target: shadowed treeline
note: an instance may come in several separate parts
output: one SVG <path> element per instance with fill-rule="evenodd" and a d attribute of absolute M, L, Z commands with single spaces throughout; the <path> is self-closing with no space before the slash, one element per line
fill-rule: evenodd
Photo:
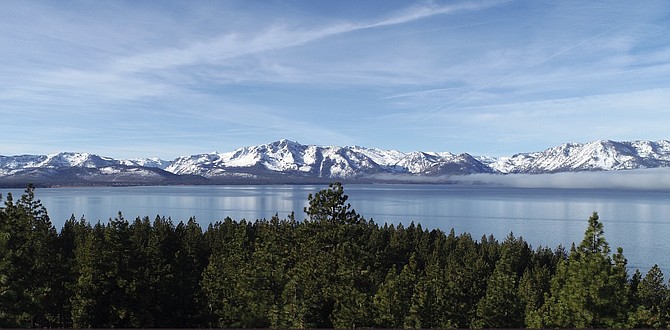
<path fill-rule="evenodd" d="M 0 327 L 102 327 L 334 328 L 417 328 L 550 327 L 573 328 L 602 327 L 668 327 L 668 289 L 659 267 L 653 267 L 644 277 L 638 272 L 627 274 L 625 257 L 620 249 L 613 255 L 604 237 L 603 226 L 595 212 L 589 219 L 583 242 L 567 250 L 561 247 L 532 249 L 523 239 L 510 235 L 500 242 L 492 236 L 473 239 L 470 235 L 424 229 L 419 225 L 380 225 L 367 220 L 351 209 L 340 183 L 309 196 L 308 219 L 298 222 L 292 214 L 283 220 L 276 216 L 269 220 L 237 221 L 227 218 L 202 229 L 194 219 L 176 224 L 163 217 L 126 220 L 121 214 L 105 223 L 92 223 L 72 217 L 58 233 L 51 223 L 44 207 L 36 200 L 31 186 L 18 201 L 8 194 L 0 211 Z"/>

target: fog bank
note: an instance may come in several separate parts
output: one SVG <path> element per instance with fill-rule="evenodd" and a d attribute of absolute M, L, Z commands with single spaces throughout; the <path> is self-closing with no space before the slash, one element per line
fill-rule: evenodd
<path fill-rule="evenodd" d="M 508 187 L 529 188 L 586 188 L 619 189 L 658 190 L 670 190 L 670 168 L 598 172 L 568 172 L 552 174 L 508 174 L 504 175 L 488 174 L 476 174 L 460 176 L 453 176 L 448 179 L 452 182 L 467 184 L 475 184 L 496 185 Z"/>

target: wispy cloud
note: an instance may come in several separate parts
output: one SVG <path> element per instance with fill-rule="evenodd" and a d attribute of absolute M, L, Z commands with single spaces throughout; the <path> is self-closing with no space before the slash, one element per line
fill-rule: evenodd
<path fill-rule="evenodd" d="M 432 4 L 416 5 L 393 14 L 388 17 L 368 22 L 338 22 L 316 26 L 303 27 L 292 25 L 272 25 L 253 32 L 241 33 L 235 32 L 227 33 L 211 39 L 199 40 L 180 48 L 171 48 L 143 53 L 116 60 L 110 66 L 111 71 L 121 73 L 133 73 L 157 70 L 161 70 L 198 64 L 213 65 L 223 65 L 228 60 L 281 50 L 306 44 L 326 38 L 358 31 L 404 24 L 434 16 L 453 14 L 466 11 L 480 10 L 504 3 L 506 1 L 485 1 L 451 5 L 440 5 Z M 274 69 L 281 65 L 273 63 L 269 65 Z M 268 79 L 273 81 L 274 74 Z M 242 72 L 234 71 L 237 75 Z M 255 61 L 255 65 L 262 64 Z"/>
<path fill-rule="evenodd" d="M 485 9 L 512 1 L 510 0 L 497 0 L 493 1 L 475 1 L 445 6 L 445 5 L 432 4 L 416 6 L 411 7 L 380 21 L 359 25 L 358 29 L 372 28 L 407 23 L 416 20 L 422 19 L 436 15 L 453 14 L 465 11 L 475 11 Z"/>
<path fill-rule="evenodd" d="M 220 150 L 288 136 L 306 143 L 367 145 L 415 149 L 479 152 L 484 131 L 492 141 L 524 141 L 545 147 L 565 138 L 584 140 L 592 136 L 614 139 L 637 134 L 631 126 L 650 125 L 638 139 L 663 134 L 665 87 L 669 82 L 670 62 L 667 58 L 669 29 L 661 18 L 670 10 L 664 1 L 636 5 L 572 2 L 532 4 L 520 1 L 437 1 L 361 3 L 353 11 L 349 3 L 266 3 L 260 6 L 241 1 L 202 3 L 171 1 L 156 3 L 55 4 L 9 0 L 0 13 L 0 76 L 0 113 L 7 117 L 0 126 L 7 135 L 20 136 L 19 127 L 33 127 L 46 132 L 49 124 L 71 130 L 74 139 L 64 143 L 69 150 L 108 145 L 102 138 L 91 138 L 92 143 L 75 143 L 100 134 L 122 142 L 121 136 L 164 136 L 170 130 L 181 144 Z M 58 136 L 44 135 L 32 143 L 37 150 L 48 139 L 58 140 Z M 485 147 L 519 149 L 516 145 L 495 142 Z M 649 114 L 649 120 L 631 115 L 631 108 Z M 201 138 L 194 130 L 216 138 Z M 566 124 L 576 129 L 565 132 Z"/>
<path fill-rule="evenodd" d="M 380 98 L 380 100 L 388 100 L 404 98 L 429 97 L 441 97 L 450 96 L 457 92 L 464 93 L 468 90 L 464 87 L 454 87 L 452 88 L 443 88 L 424 90 L 408 92 L 400 93 Z"/>
<path fill-rule="evenodd" d="M 11 89 L 22 90 L 24 94 L 32 92 L 44 95 L 51 90 L 62 91 L 80 91 L 80 95 L 86 93 L 99 97 L 129 99 L 159 95 L 170 92 L 172 85 L 180 85 L 184 76 L 183 71 L 192 69 L 196 65 L 205 65 L 217 72 L 217 67 L 225 67 L 228 61 L 298 46 L 333 36 L 364 30 L 403 24 L 433 16 L 450 14 L 487 8 L 501 3 L 501 1 L 487 1 L 452 5 L 439 5 L 433 4 L 415 5 L 375 21 L 363 22 L 336 22 L 320 26 L 270 25 L 257 31 L 227 32 L 215 37 L 196 38 L 193 42 L 171 47 L 152 49 L 150 45 L 133 54 L 104 59 L 94 67 L 83 69 L 62 68 L 33 72 L 33 78 L 23 82 L 31 87 L 16 85 Z M 239 75 L 237 79 L 244 78 L 244 73 L 234 68 L 229 68 L 233 74 Z M 0 95 L 4 100 L 15 94 L 10 90 Z M 281 70 L 281 64 L 269 63 L 274 71 Z M 260 75 L 254 78 L 264 80 Z M 277 75 L 270 75 L 269 80 Z M 303 73 L 304 77 L 310 73 Z"/>
<path fill-rule="evenodd" d="M 550 61 L 554 58 L 562 55 L 576 48 L 584 46 L 605 35 L 612 32 L 621 27 L 622 26 L 614 26 L 594 35 L 562 48 L 545 57 L 543 57 L 528 64 L 480 85 L 473 85 L 471 89 L 464 93 L 452 99 L 447 103 L 439 106 L 433 110 L 427 113 L 423 120 L 429 120 L 435 116 L 450 110 L 464 103 L 470 97 L 484 90 L 495 86 L 504 85 L 513 77 L 533 68 L 544 64 Z M 440 91 L 440 88 L 433 91 Z"/>

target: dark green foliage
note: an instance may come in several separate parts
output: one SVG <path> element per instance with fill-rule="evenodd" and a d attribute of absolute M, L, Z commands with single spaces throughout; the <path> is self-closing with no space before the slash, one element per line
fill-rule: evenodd
<path fill-rule="evenodd" d="M 654 265 L 647 273 L 643 279 L 639 280 L 639 271 L 637 278 L 636 285 L 632 287 L 634 291 L 633 296 L 633 307 L 630 314 L 629 326 L 633 327 L 648 328 L 657 328 L 666 327 L 668 323 L 669 312 L 668 299 L 668 288 L 664 281 L 664 276 L 658 265 Z"/>
<path fill-rule="evenodd" d="M 200 285 L 203 271 L 207 265 L 211 251 L 205 241 L 202 229 L 193 217 L 185 224 L 181 221 L 175 228 L 176 245 L 177 249 L 173 261 L 174 278 L 173 297 L 174 301 L 170 302 L 174 308 L 165 310 L 171 314 L 175 322 L 169 327 L 200 327 L 206 324 L 208 310 L 205 297 Z"/>
<path fill-rule="evenodd" d="M 309 193 L 308 198 L 309 206 L 303 210 L 309 216 L 309 220 L 316 222 L 353 223 L 355 223 L 360 220 L 360 216 L 352 209 L 350 204 L 346 203 L 348 196 L 344 194 L 342 184 L 338 182 L 329 185 L 328 189 L 320 191 L 313 195 Z"/>
<path fill-rule="evenodd" d="M 76 246 L 75 255 L 76 261 L 74 266 L 77 278 L 72 285 L 73 295 L 71 298 L 72 309 L 71 313 L 74 327 L 87 327 L 102 326 L 102 309 L 106 302 L 102 301 L 106 292 L 102 282 L 104 271 L 103 269 L 104 265 L 102 256 L 102 252 L 104 240 L 104 228 L 102 224 L 98 223 L 93 229 L 88 223 L 77 241 Z"/>
<path fill-rule="evenodd" d="M 518 328 L 523 327 L 525 310 L 521 294 L 518 289 L 520 274 L 526 271 L 532 251 L 526 243 L 510 234 L 501 247 L 502 256 L 497 262 L 493 272 L 487 283 L 485 296 L 478 301 L 476 319 L 472 325 L 478 328 Z"/>
<path fill-rule="evenodd" d="M 621 248 L 612 260 L 608 244 L 604 237 L 603 226 L 595 212 L 589 219 L 589 223 L 585 233 L 584 239 L 576 249 L 572 249 L 568 259 L 559 263 L 556 274 L 551 281 L 550 297 L 541 308 L 538 317 L 529 325 L 536 327 L 589 328 L 596 327 L 625 327 L 628 307 L 627 278 L 625 264 Z"/>
<path fill-rule="evenodd" d="M 7 196 L 4 207 L 0 209 L 0 262 L 0 327 L 47 327 L 56 325 L 66 317 L 58 304 L 60 284 L 58 270 L 61 268 L 58 261 L 57 240 L 58 235 L 50 220 L 46 210 L 39 201 L 35 199 L 33 186 L 29 186 L 19 201 L 14 202 L 11 194 Z"/>
<path fill-rule="evenodd" d="M 131 224 L 120 215 L 104 223 L 92 224 L 72 216 L 57 234 L 45 210 L 29 187 L 18 202 L 9 194 L 0 212 L 0 327 L 99 327 L 163 328 L 167 327 L 278 328 L 358 328 L 605 327 L 667 327 L 670 313 L 669 291 L 659 267 L 655 266 L 643 277 L 638 271 L 629 279 L 622 250 L 611 255 L 600 220 L 595 212 L 589 220 L 583 241 L 568 252 L 563 247 L 533 249 L 522 239 L 510 234 L 502 243 L 487 235 L 476 241 L 469 235 L 426 230 L 416 223 L 380 226 L 359 216 L 348 203 L 342 185 L 336 183 L 308 198 L 307 220 L 297 222 L 293 213 L 283 220 L 276 215 L 269 220 L 239 221 L 228 218 L 210 225 L 205 232 L 193 218 L 175 225 L 170 218 L 136 218 Z"/>

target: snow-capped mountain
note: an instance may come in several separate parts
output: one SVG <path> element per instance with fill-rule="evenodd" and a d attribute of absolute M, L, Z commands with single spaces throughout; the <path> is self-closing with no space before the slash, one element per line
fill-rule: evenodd
<path fill-rule="evenodd" d="M 119 164 L 118 162 L 110 158 L 84 153 L 62 152 L 62 153 L 43 155 L 23 155 L 10 157 L 4 156 L 0 156 L 0 176 L 10 175 L 22 171 L 29 169 L 54 169 L 74 167 L 87 168 L 102 168 Z"/>
<path fill-rule="evenodd" d="M 466 153 L 457 155 L 447 152 L 424 152 L 420 151 L 405 153 L 395 150 L 384 150 L 357 146 L 347 147 L 309 146 L 286 140 L 282 140 L 268 144 L 241 148 L 232 152 L 197 155 L 175 159 L 166 170 L 176 174 L 187 174 L 211 177 L 240 174 L 251 175 L 265 172 L 290 174 L 322 178 L 340 178 L 344 179 L 361 178 L 376 174 L 403 174 L 419 176 L 461 175 L 479 173 L 551 173 L 571 171 L 605 171 L 665 167 L 670 167 L 670 141 L 649 141 L 618 142 L 607 140 L 596 141 L 584 144 L 570 143 L 538 152 L 521 153 L 508 157 L 474 157 Z"/>
<path fill-rule="evenodd" d="M 670 167 L 670 142 L 665 140 L 657 141 L 646 141 L 618 142 L 607 140 L 602 140 L 584 144 L 574 143 L 565 144 L 539 152 L 517 154 L 513 156 L 489 160 L 488 166 L 496 172 L 503 173 L 549 173 L 579 171 L 601 171 L 624 170 L 665 167 Z"/>
<path fill-rule="evenodd" d="M 670 167 L 670 140 L 621 142 L 605 140 L 583 144 L 570 143 L 538 152 L 522 153 L 507 157 L 472 156 L 466 153 L 432 152 L 417 151 L 406 153 L 395 150 L 386 150 L 356 146 L 350 147 L 304 145 L 293 141 L 281 140 L 268 144 L 244 147 L 230 152 L 191 155 L 168 161 L 155 158 L 120 160 L 87 153 L 64 152 L 55 154 L 37 155 L 0 156 L 0 185 L 23 185 L 27 182 L 40 183 L 48 185 L 63 184 L 175 184 L 214 183 L 325 182 L 335 180 L 355 182 L 374 182 L 400 179 L 405 180 L 420 179 L 425 177 L 445 179 L 452 175 L 463 175 L 479 173 L 511 174 L 516 173 L 553 173 L 571 171 L 606 171 L 666 167 Z"/>
<path fill-rule="evenodd" d="M 491 172 L 488 168 L 470 155 L 464 154 L 411 152 L 406 154 L 395 150 L 389 151 L 359 147 L 338 147 L 303 145 L 293 141 L 282 140 L 269 144 L 240 148 L 232 152 L 204 154 L 178 158 L 165 170 L 177 174 L 189 174 L 210 177 L 240 174 L 256 174 L 264 172 L 282 173 L 300 177 L 353 179 L 378 174 L 402 174 L 425 175 L 465 174 Z"/>
<path fill-rule="evenodd" d="M 154 184 L 178 182 L 182 180 L 179 176 L 161 169 L 167 166 L 167 162 L 156 159 L 117 160 L 88 153 L 61 152 L 56 154 L 38 155 L 0 156 L 0 184 L 7 185 L 25 185 L 25 183 L 33 183 L 41 185 L 81 185 L 148 184 Z"/>
<path fill-rule="evenodd" d="M 162 169 L 166 169 L 172 162 L 164 160 L 157 158 L 135 158 L 137 159 L 121 160 L 117 161 L 122 165 L 131 166 L 136 166 L 156 168 Z"/>
<path fill-rule="evenodd" d="M 350 148 L 309 146 L 286 140 L 282 140 L 269 144 L 240 148 L 232 152 L 204 154 L 177 158 L 165 170 L 177 174 L 189 174 L 210 177 L 234 175 L 249 175 L 265 173 L 281 173 L 304 177 L 347 178 L 351 178 L 364 173 L 374 173 L 381 166 L 364 154 L 354 151 Z"/>

